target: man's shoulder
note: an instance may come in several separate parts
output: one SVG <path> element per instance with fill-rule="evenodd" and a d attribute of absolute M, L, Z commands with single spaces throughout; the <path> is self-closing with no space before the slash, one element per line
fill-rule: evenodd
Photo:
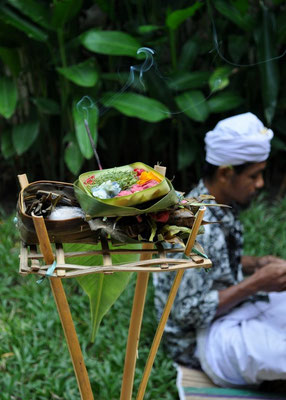
<path fill-rule="evenodd" d="M 201 179 L 195 187 L 188 193 L 186 197 L 199 197 L 201 195 L 205 195 L 209 194 L 208 190 L 205 185 L 202 179 Z"/>

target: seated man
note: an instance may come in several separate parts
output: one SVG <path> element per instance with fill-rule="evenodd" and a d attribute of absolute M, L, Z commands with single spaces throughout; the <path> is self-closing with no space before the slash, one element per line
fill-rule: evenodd
<path fill-rule="evenodd" d="M 187 197 L 194 197 L 204 193 L 214 195 L 217 203 L 229 204 L 232 208 L 207 207 L 204 220 L 220 223 L 205 225 L 205 233 L 197 237 L 214 266 L 209 271 L 190 269 L 185 271 L 164 335 L 169 350 L 174 360 L 181 364 L 193 367 L 201 367 L 204 371 L 217 385 L 231 387 L 255 386 L 266 380 L 286 380 L 286 279 L 286 261 L 273 256 L 256 257 L 242 256 L 242 228 L 237 215 L 237 205 L 247 205 L 258 190 L 264 186 L 263 173 L 270 150 L 270 142 L 274 132 L 265 128 L 260 120 L 250 112 L 222 120 L 212 131 L 208 132 L 205 139 L 206 147 L 206 166 L 204 178 Z M 154 274 L 155 304 L 159 315 L 161 315 L 174 275 L 170 273 Z M 247 272 L 247 278 L 242 274 Z"/>

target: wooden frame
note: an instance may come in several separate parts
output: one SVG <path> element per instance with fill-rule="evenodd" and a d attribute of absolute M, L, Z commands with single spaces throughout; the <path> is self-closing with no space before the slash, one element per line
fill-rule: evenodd
<path fill-rule="evenodd" d="M 204 215 L 205 207 L 201 206 L 198 212 L 185 249 L 172 249 L 167 252 L 184 252 L 190 259 L 176 259 L 167 257 L 164 248 L 160 244 L 155 247 L 150 243 L 143 244 L 141 250 L 119 249 L 109 249 L 108 242 L 105 238 L 101 240 L 101 250 L 85 252 L 64 253 L 62 244 L 56 244 L 54 252 L 51 245 L 43 217 L 32 216 L 39 243 L 40 251 L 39 253 L 35 245 L 31 246 L 22 243 L 20 254 L 20 273 L 24 275 L 31 274 L 46 276 L 48 270 L 56 259 L 57 263 L 55 270 L 49 276 L 52 291 L 57 307 L 73 365 L 80 393 L 82 400 L 93 400 L 94 398 L 85 364 L 73 322 L 69 306 L 62 283 L 62 278 L 69 278 L 94 273 L 111 273 L 117 271 L 137 271 L 137 279 L 130 322 L 121 390 L 120 400 L 131 400 L 133 388 L 136 360 L 147 289 L 150 272 L 163 272 L 176 271 L 176 275 L 157 329 L 149 354 L 137 396 L 137 400 L 143 399 L 153 364 L 163 333 L 168 318 L 185 269 L 198 267 L 209 268 L 211 264 L 210 260 L 196 255 L 191 252 Z M 103 265 L 89 267 L 65 263 L 65 257 L 83 256 L 89 254 L 103 254 Z M 116 265 L 112 265 L 111 254 L 116 253 L 130 253 L 135 252 L 141 254 L 140 261 L 133 263 Z M 26 175 L 18 175 L 21 188 L 29 184 Z M 151 259 L 154 254 L 158 255 L 158 259 Z M 44 260 L 45 265 L 41 265 L 40 260 Z"/>

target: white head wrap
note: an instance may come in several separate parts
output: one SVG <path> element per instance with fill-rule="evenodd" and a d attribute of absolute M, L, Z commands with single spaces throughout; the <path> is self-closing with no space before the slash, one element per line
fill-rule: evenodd
<path fill-rule="evenodd" d="M 264 127 L 263 123 L 253 114 L 249 112 L 222 120 L 217 124 L 213 130 L 208 132 L 205 137 L 206 151 L 206 161 L 215 166 L 230 165 L 240 165 L 249 162 L 260 162 L 264 161 L 268 158 L 270 150 L 270 142 L 273 136 L 273 131 Z"/>

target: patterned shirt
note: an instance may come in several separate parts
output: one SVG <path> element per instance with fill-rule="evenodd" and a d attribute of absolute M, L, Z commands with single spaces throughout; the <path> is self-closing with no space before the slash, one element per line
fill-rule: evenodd
<path fill-rule="evenodd" d="M 182 364 L 198 368 L 199 364 L 194 354 L 196 346 L 196 329 L 208 327 L 215 317 L 218 304 L 218 291 L 239 283 L 243 278 L 241 262 L 242 248 L 242 226 L 238 219 L 235 207 L 231 208 L 224 208 L 216 206 L 210 206 L 205 210 L 204 220 L 218 223 L 205 225 L 205 233 L 197 237 L 198 242 L 203 246 L 205 252 L 212 262 L 212 268 L 207 272 L 203 269 L 189 269 L 185 270 L 170 316 L 165 329 L 164 340 L 171 357 L 176 361 Z M 153 281 L 155 289 L 155 306 L 159 318 L 162 314 L 174 277 L 175 272 L 153 273 Z M 201 194 L 210 194 L 201 179 L 198 185 L 187 197 L 197 197 Z M 207 201 L 214 203 L 216 201 Z"/>

